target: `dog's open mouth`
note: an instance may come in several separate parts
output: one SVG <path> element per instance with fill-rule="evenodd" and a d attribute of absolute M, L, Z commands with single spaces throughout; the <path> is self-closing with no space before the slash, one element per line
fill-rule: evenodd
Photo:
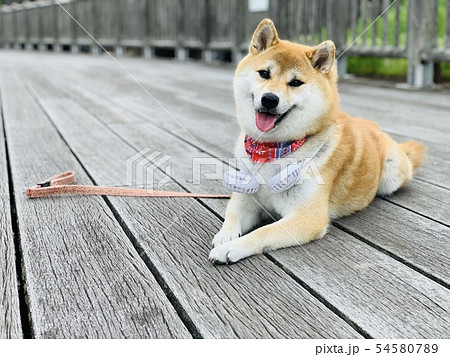
<path fill-rule="evenodd" d="M 256 112 L 256 125 L 259 130 L 263 132 L 267 132 L 272 130 L 275 126 L 279 124 L 283 118 L 287 115 L 288 111 L 282 114 L 273 114 L 269 112 L 257 111 Z"/>

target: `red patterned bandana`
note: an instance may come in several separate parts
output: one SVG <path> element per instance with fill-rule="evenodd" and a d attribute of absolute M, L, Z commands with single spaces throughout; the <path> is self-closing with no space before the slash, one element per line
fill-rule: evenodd
<path fill-rule="evenodd" d="M 275 142 L 261 143 L 256 141 L 250 137 L 246 135 L 244 141 L 245 150 L 250 158 L 254 163 L 264 163 L 273 161 L 279 158 L 283 158 L 296 150 L 306 142 L 307 137 L 300 140 L 291 141 L 283 142 Z"/>

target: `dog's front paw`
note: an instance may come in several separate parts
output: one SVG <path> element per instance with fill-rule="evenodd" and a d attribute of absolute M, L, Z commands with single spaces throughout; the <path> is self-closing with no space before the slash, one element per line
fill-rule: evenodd
<path fill-rule="evenodd" d="M 240 237 L 241 236 L 241 232 L 240 227 L 227 227 L 224 223 L 224 225 L 221 229 L 214 237 L 212 241 L 212 246 L 215 247 L 232 241 Z"/>
<path fill-rule="evenodd" d="M 242 237 L 236 240 L 228 243 L 222 244 L 212 249 L 209 255 L 209 260 L 214 264 L 230 264 L 234 263 L 256 253 L 254 251 L 244 244 L 242 244 Z"/>

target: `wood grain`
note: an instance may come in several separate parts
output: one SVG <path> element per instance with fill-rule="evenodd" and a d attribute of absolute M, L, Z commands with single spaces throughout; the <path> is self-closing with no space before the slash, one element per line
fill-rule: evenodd
<path fill-rule="evenodd" d="M 408 262 L 420 268 L 426 272 L 450 284 L 450 258 L 448 252 L 450 233 L 450 228 L 407 210 L 401 210 L 401 214 L 396 207 L 387 202 L 377 198 L 364 210 L 354 215 L 336 220 L 339 225 L 384 249 L 398 256 Z"/>
<path fill-rule="evenodd" d="M 368 209 L 337 223 L 361 239 L 357 239 L 333 227 L 326 238 L 304 247 L 273 252 L 269 257 L 276 265 L 262 257 L 255 257 L 230 267 L 212 267 L 206 260 L 212 234 L 219 229 L 223 206 L 203 200 L 202 204 L 192 200 L 180 202 L 175 199 L 155 200 L 111 197 L 108 201 L 138 247 L 144 252 L 143 259 L 159 273 L 199 332 L 205 337 L 265 337 L 358 336 L 347 322 L 366 335 L 377 337 L 448 337 L 448 289 L 442 286 L 448 283 L 448 259 L 445 254 L 448 245 L 447 190 L 434 184 L 413 182 L 387 201 L 378 199 Z M 190 180 L 188 171 L 191 157 L 207 157 L 212 153 L 229 157 L 237 125 L 232 117 L 231 70 L 226 68 L 210 68 L 193 64 L 183 65 L 162 61 L 147 62 L 131 59 L 123 61 L 134 75 L 171 110 L 202 140 L 198 146 L 176 123 L 158 110 L 142 90 L 111 63 L 99 58 L 77 57 L 78 61 L 68 61 L 65 57 L 35 56 L 42 60 L 39 72 L 29 67 L 31 56 L 19 61 L 29 87 L 73 152 L 98 184 L 116 184 L 123 183 L 125 160 L 145 145 L 179 159 L 172 162 L 172 176 L 176 180 L 167 187 L 180 190 L 198 191 Z M 441 164 L 443 178 L 448 165 L 441 139 L 432 139 L 442 118 L 437 115 L 437 121 L 429 129 L 432 157 Z M 202 191 L 221 191 L 216 182 L 203 182 Z M 368 99 L 370 108 L 391 92 L 377 91 L 380 98 Z M 429 93 L 423 97 L 424 102 L 435 103 L 437 97 Z M 402 122 L 397 124 L 400 132 L 410 112 L 404 111 Z M 417 128 L 426 128 L 427 124 L 416 121 Z M 319 324 L 314 327 L 312 315 L 316 315 Z M 433 172 L 428 165 L 421 172 Z M 348 92 L 347 97 L 350 103 L 353 94 Z M 405 101 L 399 100 L 399 105 L 406 105 Z"/>
<path fill-rule="evenodd" d="M 392 202 L 429 218 L 450 227 L 450 190 L 435 186 L 426 182 L 414 180 L 413 181 L 398 191 L 393 195 L 384 199 L 388 201 Z"/>
<path fill-rule="evenodd" d="M 321 303 L 281 270 L 263 256 L 228 267 L 214 267 L 207 259 L 213 232 L 217 232 L 222 222 L 210 211 L 193 199 L 150 199 L 110 197 L 110 201 L 145 253 L 145 258 L 152 262 L 203 337 L 235 337 L 246 338 L 291 337 L 302 338 L 325 337 L 361 337 L 355 330 Z M 58 92 L 37 76 L 27 72 L 27 78 L 34 92 L 61 134 L 98 184 L 123 183 L 125 162 L 136 151 L 91 115 L 86 110 Z M 181 190 L 178 185 L 171 183 L 163 188 Z"/>
<path fill-rule="evenodd" d="M 184 131 L 177 123 L 169 118 L 155 117 L 149 104 L 138 99 L 142 94 L 134 85 L 125 79 L 113 84 L 106 78 L 110 84 L 107 88 L 117 87 L 117 90 L 106 93 L 101 81 L 90 81 L 82 76 L 83 85 L 72 75 L 69 79 L 61 80 L 65 83 L 70 80 L 71 86 L 71 95 L 76 96 L 79 101 L 96 110 L 98 115 L 108 122 L 125 123 L 137 123 L 147 121 L 158 127 L 168 130 L 170 134 L 174 133 L 192 144 L 197 145 Z M 189 124 L 186 128 L 197 128 L 193 132 L 197 132 L 198 125 L 190 124 L 200 118 L 206 125 L 200 125 L 206 132 L 209 125 L 219 130 L 221 136 L 201 135 L 194 134 L 202 146 L 203 150 L 227 160 L 232 153 L 234 145 L 229 145 L 235 141 L 236 129 L 236 124 L 231 121 L 213 114 L 207 114 L 206 109 L 210 112 L 211 108 L 203 108 L 203 112 L 194 110 L 199 99 L 207 96 L 206 89 L 198 83 L 198 77 L 191 85 L 190 92 L 182 85 L 171 85 L 172 77 L 164 75 L 164 91 L 160 92 L 161 85 L 141 79 L 147 87 L 156 88 L 151 91 L 159 98 L 171 98 L 175 95 L 177 99 L 177 106 L 186 108 L 183 113 L 184 122 Z M 431 217 L 437 210 L 443 212 L 438 205 L 433 205 L 447 195 L 443 188 L 449 188 L 450 166 L 447 162 L 448 147 L 430 143 L 425 166 L 419 170 L 417 177 L 428 182 L 442 187 L 434 187 L 430 185 L 424 184 L 429 189 L 425 191 L 417 189 L 420 185 L 414 181 L 409 192 L 414 195 L 430 197 L 430 202 L 426 205 L 421 205 L 425 198 L 414 205 L 415 200 L 410 200 L 406 207 L 420 213 Z M 207 97 L 209 105 L 219 105 L 210 103 L 218 102 L 213 89 L 211 89 L 211 97 Z M 106 100 L 115 107 L 114 112 L 121 115 L 111 113 L 109 105 L 98 104 Z M 146 72 L 143 68 L 141 75 L 148 74 L 153 76 L 158 75 L 152 70 Z M 409 140 L 404 136 L 394 135 L 395 140 L 403 141 Z M 193 102 L 185 98 L 187 93 L 197 100 Z M 197 74 L 194 66 L 190 66 L 188 72 Z M 219 82 L 226 81 L 223 74 L 219 74 Z M 209 79 L 209 72 L 204 71 L 205 77 Z M 168 65 L 171 72 L 175 72 L 172 66 Z M 172 92 L 167 91 L 169 87 L 175 88 Z M 123 89 L 125 86 L 129 89 L 124 93 Z M 179 81 L 183 84 L 183 78 Z M 180 93 L 185 93 L 183 97 Z M 180 105 L 180 101 L 185 103 Z"/>
<path fill-rule="evenodd" d="M 270 253 L 271 257 L 293 274 L 295 278 L 305 283 L 315 292 L 330 302 L 339 311 L 371 336 L 395 338 L 418 337 L 446 336 L 449 321 L 446 317 L 449 309 L 446 289 L 433 281 L 368 245 L 335 228 L 331 228 L 330 233 L 321 242 L 318 249 L 315 243 L 301 248 Z M 190 165 L 193 157 L 205 157 L 205 153 L 186 143 L 179 141 L 174 145 L 175 138 L 168 139 L 163 130 L 150 123 L 138 122 L 139 118 L 124 112 L 121 106 L 113 105 L 95 95 L 95 101 L 89 101 L 89 111 L 127 142 L 137 149 L 150 143 L 164 153 L 173 156 L 171 175 L 190 190 L 198 188 L 189 182 L 190 176 Z M 434 213 L 442 206 L 442 202 L 426 200 L 426 194 L 439 188 L 432 185 L 426 188 L 417 184 L 402 190 L 395 202 L 406 207 L 421 207 L 425 212 Z M 446 242 L 445 237 L 434 251 L 443 253 L 433 257 L 437 265 L 429 268 L 430 274 L 438 275 L 439 270 L 448 272 L 444 246 Z M 401 212 L 402 218 L 405 211 L 417 222 L 423 218 L 389 203 L 378 200 L 393 212 Z M 206 180 L 202 182 L 202 192 L 222 192 L 217 186 L 219 182 Z M 80 89 L 74 91 L 59 87 L 60 90 L 82 102 L 88 95 Z M 205 203 L 218 214 L 223 216 L 223 209 L 209 201 Z M 430 255 L 426 242 L 420 246 L 414 246 L 410 251 L 425 250 L 424 255 Z M 404 222 L 399 218 L 398 225 L 394 225 L 390 233 L 394 236 Z M 376 223 L 379 231 L 383 223 L 385 228 L 389 219 L 385 216 Z M 422 264 L 425 259 L 411 259 L 410 263 L 423 268 Z M 446 194 L 447 190 L 440 189 L 435 193 L 435 197 Z M 114 120 L 103 116 L 107 107 Z M 445 220 L 445 210 L 434 216 Z M 439 229 L 440 225 L 430 220 L 427 224 Z M 407 236 L 409 240 L 407 244 L 415 244 L 414 238 Z M 391 251 L 398 253 L 396 247 L 389 247 Z M 415 203 L 408 199 L 409 196 L 415 197 Z M 378 211 L 368 217 L 373 220 L 372 216 L 378 216 Z M 406 252 L 408 248 L 402 248 L 399 253 Z M 45 93 L 41 85 L 39 93 Z M 420 322 L 424 320 L 432 322 L 425 324 Z M 393 310 L 388 310 L 386 306 L 391 306 Z M 372 271 L 377 273 L 370 277 Z M 364 276 L 360 275 L 364 269 Z M 360 234 L 365 237 L 364 231 Z"/>
<path fill-rule="evenodd" d="M 24 268 L 34 336 L 47 338 L 106 337 L 112 338 L 125 337 L 180 337 L 187 338 L 191 336 L 148 269 L 143 262 L 102 198 L 98 197 L 67 197 L 59 199 L 28 200 L 23 193 L 24 188 L 59 172 L 73 169 L 77 171 L 79 183 L 91 183 L 84 171 L 47 118 L 14 73 L 2 71 L 1 88 L 3 94 L 6 131 L 10 152 L 22 248 L 25 264 Z"/>
<path fill-rule="evenodd" d="M 450 302 L 448 290 L 378 251 L 367 249 L 366 245 L 332 226 L 326 237 L 307 246 L 270 253 L 275 259 L 300 280 L 304 282 L 326 299 L 333 302 L 334 306 L 360 326 L 374 338 L 450 338 Z"/>
<path fill-rule="evenodd" d="M 9 192 L 8 176 L 6 154 L 3 126 L 3 119 L 1 116 L 0 125 L 0 136 L 2 143 L 0 146 L 0 239 L 0 333 L 0 339 L 7 338 L 22 338 L 22 331 L 19 307 L 19 301 L 15 251 L 11 218 L 10 203 L 11 198 Z M 2 113 L 2 99 L 0 96 L 0 113 Z M 0 92 L 0 95 L 4 93 Z"/>

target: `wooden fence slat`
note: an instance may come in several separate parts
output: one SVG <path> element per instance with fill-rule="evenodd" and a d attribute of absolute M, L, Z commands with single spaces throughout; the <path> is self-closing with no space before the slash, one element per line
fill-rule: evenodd
<path fill-rule="evenodd" d="M 181 43 L 182 47 L 201 49 L 204 47 L 205 40 L 204 36 L 205 36 L 207 9 L 207 0 L 184 0 L 183 3 L 184 12 L 182 14 L 184 20 L 182 24 L 183 26 L 181 31 L 183 35 Z M 236 21 L 236 26 L 238 26 L 240 22 Z"/>
<path fill-rule="evenodd" d="M 408 6 L 408 19 L 412 16 L 410 11 L 416 9 L 409 4 L 415 1 L 398 0 L 368 31 L 363 32 L 381 12 L 391 4 L 391 0 L 349 0 L 345 1 L 315 0 L 270 0 L 269 11 L 250 13 L 246 2 L 237 0 L 224 1 L 218 0 L 87 0 L 73 1 L 67 0 L 61 5 L 75 16 L 85 28 L 105 46 L 115 47 L 117 55 L 123 54 L 123 47 L 132 47 L 140 49 L 146 58 L 154 56 L 158 48 L 171 49 L 179 59 L 186 59 L 189 49 L 202 50 L 205 61 L 214 60 L 213 51 L 230 51 L 234 62 L 239 61 L 256 26 L 263 17 L 272 17 L 281 37 L 306 44 L 314 45 L 324 40 L 324 28 L 328 38 L 336 42 L 338 55 L 345 48 L 351 33 L 352 41 L 361 34 L 361 40 L 349 49 L 348 55 L 399 58 L 406 58 L 411 62 L 418 61 L 413 55 L 415 44 L 404 44 L 404 34 L 400 33 L 401 12 Z M 88 46 L 93 53 L 99 53 L 99 49 L 84 31 L 66 18 L 57 5 L 48 0 L 43 0 L 35 3 L 6 6 L 12 16 L 1 16 L 3 30 L 0 41 L 7 46 L 34 48 L 39 41 L 41 50 L 52 45 L 57 52 L 63 45 L 70 45 L 75 52 L 82 46 Z M 446 30 L 445 49 L 437 46 L 437 29 L 438 0 L 431 0 L 424 3 L 426 16 L 423 34 L 428 37 L 429 49 L 422 51 L 421 61 L 450 61 L 450 38 L 448 24 Z M 338 64 L 343 70 L 346 66 L 345 59 Z M 227 60 L 228 56 L 215 56 L 220 60 Z M 390 12 L 394 12 L 393 23 L 389 25 L 391 17 Z M 415 84 L 431 85 L 427 80 Z M 408 20 L 408 30 L 415 24 Z M 426 69 L 428 78 L 432 70 Z M 389 34 L 393 25 L 393 36 Z M 447 24 L 450 19 L 447 11 Z M 444 6 L 450 6 L 449 0 Z M 40 10 L 32 11 L 36 6 Z"/>
<path fill-rule="evenodd" d="M 394 32 L 394 47 L 399 47 L 400 43 L 400 7 L 402 0 L 397 0 L 394 6 L 395 6 L 395 13 Z"/>
<path fill-rule="evenodd" d="M 118 41 L 121 25 L 121 20 L 118 15 L 121 12 L 122 0 L 96 0 L 92 3 L 95 9 L 96 19 L 96 38 L 102 46 L 114 47 L 118 45 Z"/>
<path fill-rule="evenodd" d="M 144 33 L 143 34 L 144 26 L 144 19 L 143 14 L 145 14 L 146 7 L 145 0 L 125 0 L 127 1 L 122 1 L 120 9 L 121 36 L 120 41 L 121 45 L 129 47 L 140 47 L 143 45 Z M 171 19 L 171 22 L 176 23 L 176 16 Z"/>
<path fill-rule="evenodd" d="M 357 28 L 358 13 L 359 7 L 359 2 L 356 0 L 350 0 L 350 5 L 351 13 L 350 17 L 351 35 L 352 37 L 350 43 L 351 43 L 356 40 L 357 32 L 356 34 Z"/>
<path fill-rule="evenodd" d="M 371 7 L 371 14 L 370 23 L 374 22 L 371 30 L 372 32 L 371 47 L 377 47 L 377 40 L 378 30 L 379 20 L 375 21 L 375 19 L 379 16 L 380 12 L 379 10 L 380 8 L 380 0 L 372 0 Z"/>
<path fill-rule="evenodd" d="M 361 0 L 360 5 L 362 20 L 362 26 L 361 30 L 362 36 L 362 46 L 366 46 L 367 44 L 367 31 L 365 31 L 367 27 L 368 23 L 369 4 L 371 4 L 366 0 Z"/>
<path fill-rule="evenodd" d="M 172 19 L 176 18 L 176 0 L 156 0 L 150 2 L 149 9 L 148 20 L 151 25 L 150 44 L 155 47 L 176 47 L 177 43 L 177 29 L 176 22 Z"/>
<path fill-rule="evenodd" d="M 382 46 L 384 47 L 388 47 L 389 45 L 389 27 L 390 29 L 389 22 L 389 14 L 392 9 L 392 8 L 387 11 L 385 11 L 389 6 L 390 4 L 390 0 L 383 0 L 382 3 L 382 10 L 386 12 L 383 14 L 383 31 Z"/>
<path fill-rule="evenodd" d="M 28 4 L 28 15 L 27 19 L 29 31 L 28 44 L 32 46 L 34 46 L 32 45 L 38 46 L 40 41 L 41 35 L 40 23 L 39 18 L 39 6 L 34 2 L 32 2 Z"/>
<path fill-rule="evenodd" d="M 75 31 L 74 26 L 78 26 L 74 22 L 70 17 L 63 9 L 64 8 L 69 14 L 74 15 L 74 2 L 67 3 L 61 4 L 63 8 L 62 9 L 59 5 L 55 7 L 56 21 L 55 25 L 58 36 L 57 42 L 58 46 L 64 46 L 62 45 L 70 46 L 74 44 L 75 37 L 74 33 Z"/>
<path fill-rule="evenodd" d="M 408 66 L 407 81 L 408 85 L 419 88 L 432 86 L 433 80 L 433 63 L 430 61 L 423 61 L 423 53 L 429 53 L 433 45 L 432 32 L 433 34 L 433 25 L 436 21 L 433 14 L 433 7 L 429 2 L 424 2 L 420 0 L 410 0 L 408 3 L 408 21 L 407 46 Z"/>
<path fill-rule="evenodd" d="M 94 20 L 93 15 L 94 13 L 92 4 L 94 4 L 89 0 L 83 0 L 74 2 L 73 15 L 77 20 L 89 33 L 94 34 Z M 93 45 L 93 41 L 80 26 L 74 25 L 75 45 L 80 46 L 89 46 Z"/>
<path fill-rule="evenodd" d="M 15 22 L 16 30 L 16 42 L 18 45 L 22 45 L 26 43 L 28 39 L 28 31 L 27 10 L 25 6 L 21 4 L 16 4 L 14 7 Z"/>
<path fill-rule="evenodd" d="M 446 43 L 445 47 L 448 49 L 450 49 L 450 0 L 447 0 L 446 5 Z"/>
<path fill-rule="evenodd" d="M 3 7 L 0 7 L 0 46 L 2 47 L 6 45 L 5 32 L 5 27 L 4 12 Z"/>

